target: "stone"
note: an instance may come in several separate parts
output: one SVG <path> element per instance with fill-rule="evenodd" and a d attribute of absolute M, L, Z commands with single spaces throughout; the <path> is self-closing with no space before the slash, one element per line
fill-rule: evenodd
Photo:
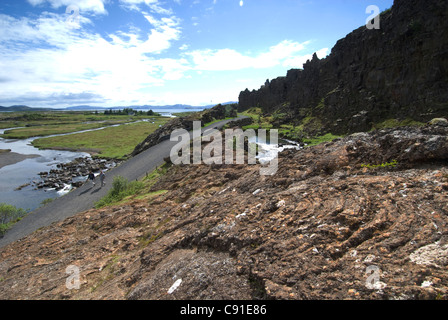
<path fill-rule="evenodd" d="M 444 118 L 435 118 L 430 121 L 429 122 L 430 126 L 431 125 L 448 126 L 448 120 Z"/>

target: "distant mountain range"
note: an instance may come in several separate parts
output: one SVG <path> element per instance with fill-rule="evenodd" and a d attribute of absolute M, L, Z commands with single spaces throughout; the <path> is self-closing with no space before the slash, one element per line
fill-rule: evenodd
<path fill-rule="evenodd" d="M 15 106 L 6 107 L 0 106 L 0 112 L 12 112 L 31 111 L 40 111 L 53 110 L 55 109 L 45 108 L 32 108 L 27 106 L 19 105 L 13 105 Z"/>
<path fill-rule="evenodd" d="M 194 110 L 201 109 L 207 109 L 212 107 L 216 105 L 199 106 L 195 106 L 182 104 L 177 104 L 173 105 L 156 106 L 148 105 L 140 105 L 126 106 L 104 107 L 97 107 L 86 105 L 73 106 L 64 108 L 36 108 L 23 105 L 16 105 L 8 107 L 0 106 L 0 112 L 12 112 L 35 111 L 93 111 L 118 110 L 126 108 L 131 108 L 135 110 L 161 109 L 165 109 L 168 111 L 171 109 L 190 109 Z M 238 102 L 224 102 L 226 103 L 221 103 L 222 105 L 233 104 Z"/>

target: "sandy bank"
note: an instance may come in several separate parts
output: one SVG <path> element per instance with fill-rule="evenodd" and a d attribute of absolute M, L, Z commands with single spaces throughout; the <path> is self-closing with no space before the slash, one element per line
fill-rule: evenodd
<path fill-rule="evenodd" d="M 5 166 L 17 163 L 26 159 L 31 158 L 39 157 L 39 155 L 26 155 L 13 152 L 10 151 L 12 150 L 7 150 L 3 149 L 1 150 L 0 151 L 0 168 L 4 167 Z"/>

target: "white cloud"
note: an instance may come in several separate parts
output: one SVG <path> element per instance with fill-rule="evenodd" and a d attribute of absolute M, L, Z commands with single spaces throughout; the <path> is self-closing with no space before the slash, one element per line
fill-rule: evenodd
<path fill-rule="evenodd" d="M 80 6 L 79 29 L 73 29 L 67 22 L 68 15 L 44 12 L 39 16 L 15 18 L 0 13 L 0 104 L 13 104 L 28 103 L 32 106 L 58 105 L 97 103 L 103 104 L 112 100 L 115 105 L 139 101 L 143 104 L 155 100 L 159 103 L 182 103 L 199 104 L 212 101 L 219 102 L 236 99 L 242 84 L 236 80 L 244 78 L 255 85 L 261 83 L 256 77 L 266 78 L 265 73 L 275 71 L 274 67 L 299 67 L 312 56 L 306 50 L 309 42 L 302 43 L 286 40 L 255 54 L 240 51 L 231 48 L 192 50 L 182 37 L 181 19 L 173 15 L 170 9 L 163 9 L 158 0 L 120 0 L 120 5 L 133 6 L 148 21 L 136 28 L 131 26 L 126 30 L 112 32 L 105 37 L 90 30 L 93 25 L 92 15 L 106 13 L 104 5 L 112 2 L 108 0 L 27 0 L 35 6 L 46 5 L 63 7 L 74 1 Z M 209 73 L 204 71 L 231 71 L 246 70 L 249 68 L 260 69 L 257 76 L 253 72 Z M 317 52 L 319 58 L 328 53 L 328 48 Z M 164 55 L 172 46 L 179 51 L 168 51 L 169 55 Z M 197 18 L 193 17 L 191 22 L 197 22 Z"/>
<path fill-rule="evenodd" d="M 144 4 L 145 5 L 150 8 L 151 11 L 158 14 L 165 15 L 173 15 L 173 10 L 164 8 L 159 4 L 159 0 L 119 0 L 121 4 L 122 4 L 131 9 L 135 10 L 140 11 L 140 7 L 139 6 Z"/>
<path fill-rule="evenodd" d="M 198 50 L 187 53 L 192 59 L 196 70 L 213 71 L 235 70 L 239 70 L 248 67 L 252 64 L 252 58 L 243 55 L 236 51 L 232 49 L 228 49 L 212 50 L 209 49 L 205 50 Z"/>
<path fill-rule="evenodd" d="M 145 15 L 145 17 L 148 21 L 154 28 L 150 32 L 146 41 L 140 44 L 140 46 L 144 52 L 149 53 L 158 53 L 171 47 L 171 43 L 174 41 L 179 40 L 181 32 L 179 25 L 179 19 L 173 16 L 168 18 L 163 18 L 159 20 L 150 15 Z"/>
<path fill-rule="evenodd" d="M 309 55 L 290 57 L 292 58 L 285 59 L 283 63 L 283 66 L 290 68 L 295 68 L 302 67 L 305 62 L 306 64 L 307 60 L 312 60 L 312 58 L 313 54 L 307 54 Z M 330 50 L 327 48 L 323 48 L 316 52 L 317 57 L 320 59 L 325 58 L 328 54 Z"/>
<path fill-rule="evenodd" d="M 180 49 L 178 50 L 184 51 L 188 49 L 189 47 L 189 45 L 188 44 L 184 44 L 178 48 Z"/>
<path fill-rule="evenodd" d="M 71 5 L 74 5 L 78 7 L 80 11 L 80 13 L 85 12 L 91 12 L 97 14 L 106 14 L 107 12 L 105 9 L 104 5 L 107 0 L 79 0 L 75 1 L 71 0 L 28 0 L 29 3 L 34 6 L 37 6 L 49 3 L 53 8 L 57 9 L 61 7 L 67 7 Z"/>
<path fill-rule="evenodd" d="M 157 27 L 151 30 L 146 39 L 141 39 L 136 31 L 120 32 L 110 35 L 112 41 L 107 41 L 98 34 L 87 33 L 85 29 L 75 30 L 69 28 L 63 16 L 52 14 L 45 14 L 35 20 L 24 18 L 17 19 L 6 15 L 0 15 L 0 71 L 9 77 L 2 77 L 2 85 L 0 89 L 0 101 L 30 101 L 34 97 L 34 102 L 43 105 L 47 96 L 47 103 L 54 101 L 55 97 L 70 97 L 70 103 L 76 103 L 75 99 L 89 97 L 84 93 L 91 93 L 97 102 L 100 96 L 115 101 L 134 101 L 137 97 L 144 98 L 142 92 L 149 87 L 160 86 L 166 81 L 180 79 L 189 68 L 186 59 L 158 59 L 147 54 L 160 52 L 170 47 L 172 41 L 179 37 L 178 23 L 174 17 L 157 20 Z M 81 20 L 82 26 L 90 20 Z"/>
<path fill-rule="evenodd" d="M 300 43 L 286 40 L 274 46 L 270 47 L 268 51 L 259 54 L 255 56 L 245 55 L 233 49 L 205 50 L 197 50 L 186 53 L 191 57 L 195 70 L 212 71 L 220 71 L 239 70 L 249 68 L 255 68 L 259 69 L 276 67 L 276 66 L 301 67 L 311 55 L 300 55 L 299 53 L 305 49 L 309 42 Z M 319 54 L 325 53 L 328 49 L 319 50 Z"/>

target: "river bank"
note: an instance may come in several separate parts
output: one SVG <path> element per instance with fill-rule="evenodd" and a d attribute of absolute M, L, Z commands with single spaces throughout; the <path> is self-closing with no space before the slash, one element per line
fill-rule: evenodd
<path fill-rule="evenodd" d="M 4 137 L 0 137 L 0 150 L 4 150 L 0 155 L 0 175 L 2 179 L 0 186 L 0 203 L 7 203 L 23 209 L 33 211 L 46 202 L 64 195 L 80 185 L 85 181 L 89 170 L 96 172 L 100 170 L 108 170 L 123 161 L 109 159 L 122 157 L 127 151 L 125 146 L 136 144 L 159 125 L 165 123 L 168 118 L 160 117 L 156 119 L 145 119 L 129 122 L 67 133 L 54 134 L 47 136 L 37 136 L 24 139 L 11 139 Z M 48 139 L 58 139 L 70 142 L 74 141 L 75 145 L 59 145 L 47 147 L 35 144 L 38 140 L 41 144 Z M 0 135 L 14 129 L 26 129 L 26 126 L 0 129 Z M 95 159 L 98 154 L 103 158 Z M 127 140 L 127 144 L 123 143 L 123 139 Z"/>
<path fill-rule="evenodd" d="M 79 157 L 68 163 L 57 164 L 55 168 L 48 171 L 40 172 L 39 175 L 42 180 L 33 182 L 34 187 L 38 189 L 46 188 L 53 189 L 57 191 L 66 190 L 67 192 L 84 184 L 89 173 L 91 170 L 95 175 L 99 175 L 100 170 L 107 171 L 123 162 L 122 161 L 111 159 L 105 159 L 86 157 Z"/>
<path fill-rule="evenodd" d="M 26 155 L 13 152 L 12 153 L 10 149 L 4 149 L 0 150 L 0 168 L 2 168 L 9 165 L 17 163 L 26 159 L 38 157 L 38 155 Z"/>

